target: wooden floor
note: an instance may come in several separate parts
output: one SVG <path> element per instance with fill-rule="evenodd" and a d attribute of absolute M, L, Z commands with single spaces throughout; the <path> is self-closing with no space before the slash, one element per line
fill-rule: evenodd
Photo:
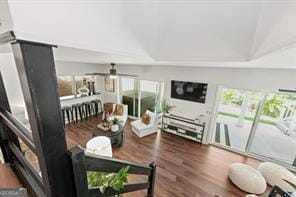
<path fill-rule="evenodd" d="M 131 131 L 129 119 L 124 130 L 124 141 L 122 146 L 113 150 L 113 157 L 121 159 L 136 162 L 146 163 L 147 164 L 153 161 L 157 163 L 157 170 L 155 196 L 160 197 L 164 197 L 168 196 L 175 197 L 183 196 L 194 197 L 200 196 L 204 197 L 209 196 L 219 196 L 223 197 L 240 196 L 245 196 L 244 192 L 235 187 L 227 177 L 227 171 L 230 164 L 236 162 L 245 163 L 257 168 L 259 161 L 243 156 L 212 146 L 204 145 L 200 147 L 197 143 L 185 139 L 168 133 L 161 132 L 143 138 L 139 138 Z M 66 126 L 66 133 L 68 137 L 67 143 L 69 147 L 73 146 L 77 143 L 84 146 L 92 136 L 89 131 L 96 126 L 100 119 L 94 118 L 75 125 L 71 124 Z M 143 192 L 127 196 L 144 196 Z M 261 196 L 267 196 L 265 193 Z M 132 180 L 139 180 L 135 178 Z"/>
<path fill-rule="evenodd" d="M 2 164 L 0 160 L 0 188 L 18 188 L 22 187 L 22 185 L 16 175 L 12 169 L 9 165 L 10 164 Z"/>

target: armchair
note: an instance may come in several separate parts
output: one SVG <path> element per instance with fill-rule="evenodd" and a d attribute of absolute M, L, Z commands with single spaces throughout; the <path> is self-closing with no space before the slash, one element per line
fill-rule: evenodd
<path fill-rule="evenodd" d="M 149 114 L 150 118 L 151 118 L 149 124 L 147 125 L 142 122 L 141 119 L 131 122 L 132 130 L 138 137 L 142 137 L 155 133 L 157 133 L 158 129 L 158 119 L 156 114 L 148 110 L 147 109 L 146 113 Z"/>

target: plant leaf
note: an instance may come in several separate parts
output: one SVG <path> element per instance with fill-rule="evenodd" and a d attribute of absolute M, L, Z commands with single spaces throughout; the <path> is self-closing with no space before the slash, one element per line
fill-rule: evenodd
<path fill-rule="evenodd" d="M 99 187 L 101 193 L 104 193 L 105 189 L 109 187 L 112 187 L 114 190 L 119 191 L 124 188 L 124 186 L 128 181 L 127 177 L 128 177 L 129 166 L 126 167 L 121 169 L 120 170 L 118 173 L 111 173 L 97 172 L 91 171 L 87 172 L 87 176 L 88 184 L 90 188 L 95 187 Z"/>

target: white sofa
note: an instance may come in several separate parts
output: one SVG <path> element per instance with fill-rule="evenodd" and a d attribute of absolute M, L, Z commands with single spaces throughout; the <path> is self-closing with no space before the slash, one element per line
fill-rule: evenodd
<path fill-rule="evenodd" d="M 121 116 L 114 115 L 115 108 L 117 104 L 113 104 L 113 109 L 112 113 L 109 118 L 110 119 L 116 118 L 121 121 L 122 121 L 122 126 L 124 126 L 128 118 L 128 106 L 126 105 L 121 104 L 123 105 L 123 115 Z"/>
<path fill-rule="evenodd" d="M 158 120 L 157 115 L 152 112 L 148 110 L 147 109 L 146 113 L 149 114 L 150 118 L 150 123 L 147 125 L 142 122 L 141 119 L 131 122 L 132 130 L 138 137 L 142 137 L 155 133 L 157 133 L 158 129 Z"/>

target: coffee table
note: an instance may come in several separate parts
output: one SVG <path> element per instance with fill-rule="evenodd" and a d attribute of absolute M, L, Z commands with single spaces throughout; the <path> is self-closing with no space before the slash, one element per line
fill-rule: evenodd
<path fill-rule="evenodd" d="M 105 131 L 100 129 L 96 127 L 97 128 L 92 129 L 93 137 L 98 136 L 105 136 L 110 138 L 112 147 L 118 147 L 122 145 L 123 139 L 123 126 L 119 125 L 119 127 L 118 131 L 114 132 L 110 130 L 109 131 Z"/>

